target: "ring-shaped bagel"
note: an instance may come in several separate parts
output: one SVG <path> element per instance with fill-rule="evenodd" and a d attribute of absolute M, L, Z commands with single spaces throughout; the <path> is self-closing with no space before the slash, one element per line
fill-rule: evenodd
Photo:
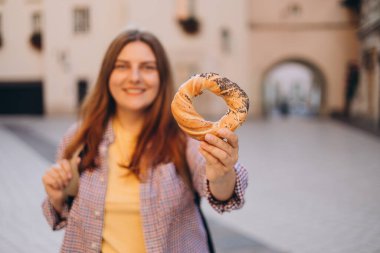
<path fill-rule="evenodd" d="M 217 130 L 221 128 L 227 128 L 233 131 L 243 123 L 246 119 L 249 107 L 249 100 L 247 94 L 235 83 L 226 78 L 214 73 L 204 73 L 192 76 L 192 77 L 180 86 L 172 101 L 171 108 L 173 115 L 180 128 L 193 138 L 200 140 L 204 140 L 204 136 L 208 133 L 218 135 Z M 206 121 L 199 113 L 197 113 L 192 103 L 194 97 L 200 95 L 206 89 L 223 98 L 229 108 L 225 115 L 217 122 Z"/>

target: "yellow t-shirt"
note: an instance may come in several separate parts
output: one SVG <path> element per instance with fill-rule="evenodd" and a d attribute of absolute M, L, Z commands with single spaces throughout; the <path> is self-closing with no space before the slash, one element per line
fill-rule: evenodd
<path fill-rule="evenodd" d="M 116 137 L 115 142 L 111 144 L 109 148 L 108 161 L 109 168 L 108 177 L 108 183 L 105 204 L 102 251 L 104 253 L 118 252 L 129 253 L 136 253 L 145 252 L 145 247 L 140 210 L 140 184 L 139 180 L 135 174 L 131 172 L 126 168 L 121 167 L 119 164 L 126 161 L 128 156 L 131 156 L 135 146 L 136 141 L 136 137 L 123 130 L 118 120 L 112 120 L 113 127 Z"/>

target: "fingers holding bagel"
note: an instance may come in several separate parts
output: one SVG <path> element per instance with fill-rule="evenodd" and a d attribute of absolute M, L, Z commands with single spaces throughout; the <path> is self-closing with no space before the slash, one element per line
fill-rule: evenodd
<path fill-rule="evenodd" d="M 222 129 L 218 130 L 218 136 L 211 134 L 205 134 L 205 141 L 202 141 L 200 145 L 200 151 L 206 151 L 207 155 L 204 154 L 204 152 L 201 152 L 204 157 L 209 164 L 215 167 L 220 167 L 219 164 L 220 163 L 225 171 L 230 171 L 238 160 L 238 139 L 236 135 L 231 131 L 227 129 Z"/>
<path fill-rule="evenodd" d="M 203 141 L 205 142 L 201 142 L 200 147 L 204 150 L 208 152 L 214 159 L 207 159 L 210 157 L 205 157 L 207 162 L 208 162 L 211 164 L 216 164 L 215 160 L 216 160 L 224 166 L 226 167 L 230 164 L 229 163 L 228 161 L 230 156 L 229 153 L 218 147 L 208 143 L 209 142 Z"/>
<path fill-rule="evenodd" d="M 229 170 L 224 164 L 222 164 L 220 160 L 214 156 L 211 152 L 207 151 L 207 148 L 201 147 L 205 144 L 201 144 L 201 146 L 199 149 L 200 153 L 202 154 L 206 161 L 206 175 L 207 179 L 211 182 L 217 182 L 227 174 L 230 172 L 230 168 Z M 206 142 L 201 142 L 204 143 Z"/>
<path fill-rule="evenodd" d="M 238 138 L 236 134 L 232 131 L 226 128 L 221 128 L 223 129 L 219 129 L 214 133 L 216 134 L 206 134 L 205 136 L 205 140 L 206 142 L 215 146 L 223 150 L 231 156 L 237 156 L 238 151 L 239 147 L 238 142 Z"/>
<path fill-rule="evenodd" d="M 208 180 L 211 193 L 217 199 L 223 201 L 228 200 L 232 195 L 235 187 L 236 177 L 234 166 L 237 161 L 237 146 L 232 146 L 228 140 L 232 140 L 231 143 L 238 144 L 234 141 L 233 132 L 231 136 L 229 130 L 225 132 L 221 130 L 221 136 L 228 137 L 227 142 L 215 135 L 207 134 L 204 141 L 201 142 L 199 150 L 205 159 L 206 161 L 205 172 Z"/>
<path fill-rule="evenodd" d="M 216 135 L 222 140 L 223 140 L 223 142 L 227 143 L 234 148 L 238 149 L 238 138 L 236 134 L 234 132 L 227 128 L 221 128 L 216 131 Z"/>

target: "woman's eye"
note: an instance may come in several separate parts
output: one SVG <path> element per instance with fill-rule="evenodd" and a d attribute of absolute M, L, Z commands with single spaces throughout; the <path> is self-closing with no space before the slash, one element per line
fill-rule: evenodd
<path fill-rule="evenodd" d="M 151 65 L 146 65 L 142 68 L 145 70 L 149 70 L 149 71 L 158 69 L 155 67 L 157 66 Z"/>
<path fill-rule="evenodd" d="M 127 67 L 127 65 L 123 64 L 117 64 L 113 67 L 116 69 L 126 69 Z"/>
<path fill-rule="evenodd" d="M 120 65 L 116 65 L 115 68 L 118 69 L 124 68 L 124 66 Z"/>

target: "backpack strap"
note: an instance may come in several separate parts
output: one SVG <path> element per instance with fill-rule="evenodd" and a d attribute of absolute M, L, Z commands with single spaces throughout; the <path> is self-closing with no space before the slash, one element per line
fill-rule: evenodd
<path fill-rule="evenodd" d="M 194 201 L 199 211 L 203 225 L 205 229 L 207 237 L 207 241 L 209 250 L 210 253 L 215 253 L 214 245 L 208 225 L 201 208 L 200 205 L 201 199 L 197 191 L 195 189 L 194 192 Z"/>

